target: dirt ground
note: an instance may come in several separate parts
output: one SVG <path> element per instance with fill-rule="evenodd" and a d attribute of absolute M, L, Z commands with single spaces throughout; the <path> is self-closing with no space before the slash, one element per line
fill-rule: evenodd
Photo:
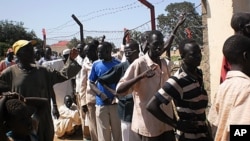
<path fill-rule="evenodd" d="M 90 140 L 85 140 L 87 139 L 83 140 L 82 130 L 77 131 L 74 135 L 73 135 L 69 137 L 59 138 L 55 137 L 57 136 L 54 137 L 54 141 L 92 141 Z"/>

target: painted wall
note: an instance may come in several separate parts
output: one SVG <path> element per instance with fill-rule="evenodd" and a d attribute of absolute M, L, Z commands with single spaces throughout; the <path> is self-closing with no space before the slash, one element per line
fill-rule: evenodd
<path fill-rule="evenodd" d="M 217 91 L 219 85 L 222 60 L 223 56 L 222 52 L 222 48 L 225 40 L 230 36 L 234 34 L 234 32 L 231 27 L 230 24 L 231 18 L 233 13 L 241 11 L 246 11 L 250 12 L 250 1 L 248 0 L 207 0 L 206 3 L 207 17 L 208 39 L 209 52 L 210 56 L 209 55 L 210 67 L 210 75 L 211 101 L 213 101 L 213 98 Z"/>

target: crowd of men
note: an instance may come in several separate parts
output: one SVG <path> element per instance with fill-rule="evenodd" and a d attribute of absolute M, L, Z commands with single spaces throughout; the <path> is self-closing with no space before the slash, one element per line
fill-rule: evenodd
<path fill-rule="evenodd" d="M 171 60 L 162 56 L 162 54 L 169 51 L 178 29 L 185 21 L 187 15 L 181 14 L 178 22 L 174 28 L 168 40 L 164 41 L 164 35 L 158 30 L 147 31 L 142 34 L 141 43 L 131 38 L 129 29 L 125 31 L 120 52 L 120 58 L 112 56 L 112 44 L 104 40 L 100 41 L 94 40 L 84 45 L 80 44 L 72 49 L 65 49 L 62 53 L 62 58 L 53 58 L 51 48 L 47 45 L 44 50 L 44 55 L 41 56 L 41 50 L 36 47 L 36 40 L 17 40 L 6 53 L 6 58 L 0 64 L 0 141 L 52 141 L 56 138 L 67 138 L 81 131 L 83 136 L 83 140 L 100 141 L 210 141 L 223 141 L 230 140 L 229 124 L 250 124 L 250 117 L 247 110 L 250 106 L 249 90 L 250 86 L 250 13 L 239 12 L 234 14 L 231 21 L 231 25 L 236 34 L 227 38 L 223 47 L 223 62 L 221 82 L 207 117 L 206 112 L 208 105 L 208 95 L 204 87 L 202 68 L 199 67 L 202 59 L 201 47 L 194 39 L 186 38 L 179 43 L 178 48 L 181 58 L 181 64 L 179 69 L 171 76 Z"/>

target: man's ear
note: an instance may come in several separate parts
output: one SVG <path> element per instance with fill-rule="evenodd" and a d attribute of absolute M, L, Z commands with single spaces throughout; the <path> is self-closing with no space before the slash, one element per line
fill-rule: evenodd
<path fill-rule="evenodd" d="M 250 57 L 248 52 L 244 51 L 243 54 L 243 58 L 244 60 L 248 60 L 249 58 Z"/>

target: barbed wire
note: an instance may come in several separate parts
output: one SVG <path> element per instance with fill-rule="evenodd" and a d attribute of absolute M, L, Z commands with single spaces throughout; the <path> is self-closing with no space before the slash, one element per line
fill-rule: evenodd
<path fill-rule="evenodd" d="M 78 18 L 84 18 L 86 19 L 82 19 L 81 22 L 87 22 L 92 20 L 98 18 L 112 14 L 116 14 L 116 13 L 128 10 L 130 10 L 144 6 L 138 2 L 138 0 L 135 1 L 135 2 L 122 6 L 119 7 L 107 8 L 95 11 L 90 12 L 87 14 L 78 16 Z M 54 28 L 47 29 L 48 33 L 49 34 L 68 27 L 71 27 L 77 24 L 72 20 L 70 20 L 65 23 L 61 25 Z M 154 3 L 153 4 L 157 5 L 164 2 L 166 0 L 162 0 Z M 96 15 L 93 14 L 98 14 Z M 94 15 L 94 16 L 93 16 L 90 15 Z M 88 16 L 92 16 L 91 17 L 90 17 Z M 99 14 L 100 13 L 102 14 Z M 73 24 L 70 24 L 71 23 Z"/>
<path fill-rule="evenodd" d="M 89 36 L 94 38 L 103 36 L 104 35 L 106 36 L 105 40 L 110 42 L 114 43 L 116 47 L 120 47 L 124 33 L 124 31 L 122 30 L 105 31 L 93 30 L 84 30 L 84 37 L 85 37 Z M 70 32 L 69 35 L 61 36 L 56 36 L 47 38 L 47 40 L 56 40 L 60 41 L 60 37 L 61 38 L 62 38 L 61 40 L 71 40 L 73 37 L 78 38 L 79 38 L 79 32 L 75 32 L 77 31 L 73 32 Z M 147 21 L 147 22 L 128 30 L 134 31 L 141 32 L 141 33 L 145 31 L 151 30 L 151 21 Z M 199 32 L 201 33 L 203 28 L 204 28 L 202 25 L 201 27 L 199 22 L 194 20 L 193 22 L 192 20 L 192 25 L 188 25 L 190 26 L 188 27 L 196 30 L 196 33 Z M 179 31 L 177 38 L 177 40 L 180 40 L 186 38 L 185 34 L 182 34 L 186 32 L 184 31 Z M 88 13 L 90 15 L 93 13 L 97 13 L 100 11 L 105 11 L 104 10 L 100 10 Z M 194 9 L 196 9 L 200 7 L 202 5 L 200 4 L 194 7 Z M 135 2 L 125 6 L 123 7 L 127 7 L 131 5 L 134 5 Z M 160 1 L 157 3 L 162 3 L 164 0 Z M 120 9 L 118 8 L 112 8 L 115 9 Z M 199 38 L 203 38 L 201 37 L 196 37 Z M 108 10 L 108 8 L 105 9 L 106 10 Z M 156 17 L 156 20 L 156 25 L 157 23 Z M 86 14 L 87 15 L 82 15 L 84 16 L 88 15 Z M 105 14 L 101 15 L 104 16 Z M 192 13 L 193 12 L 189 13 L 192 14 Z M 169 34 L 165 35 L 168 36 L 168 35 Z M 185 11 L 188 12 L 190 11 Z"/>

